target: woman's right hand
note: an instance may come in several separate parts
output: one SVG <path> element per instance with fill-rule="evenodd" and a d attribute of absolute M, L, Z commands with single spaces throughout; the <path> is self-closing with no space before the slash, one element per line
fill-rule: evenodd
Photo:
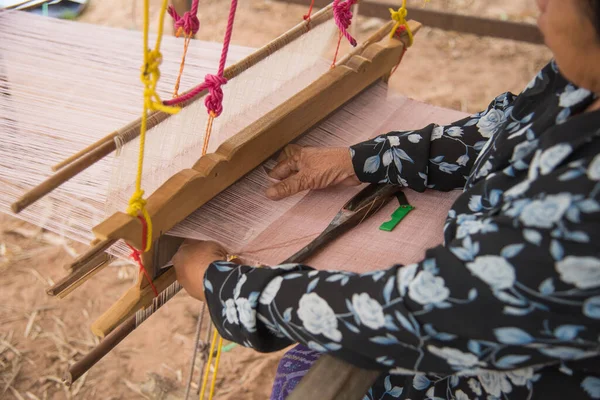
<path fill-rule="evenodd" d="M 279 200 L 290 196 L 302 191 L 312 189 L 321 189 L 340 184 L 348 186 L 353 186 L 361 184 L 355 173 L 349 148 L 326 148 L 306 147 L 293 144 L 286 146 L 278 159 L 278 163 L 269 173 L 270 177 L 280 181 L 267 189 L 266 196 L 273 200 Z"/>

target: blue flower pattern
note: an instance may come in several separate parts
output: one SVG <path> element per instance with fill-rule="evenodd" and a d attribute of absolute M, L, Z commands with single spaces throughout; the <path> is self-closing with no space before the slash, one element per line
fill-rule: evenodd
<path fill-rule="evenodd" d="M 205 276 L 206 297 L 215 324 L 224 337 L 263 352 L 276 351 L 298 342 L 319 353 L 329 353 L 361 367 L 382 370 L 382 375 L 364 399 L 485 399 L 578 398 L 600 399 L 600 259 L 597 244 L 600 240 L 600 112 L 582 113 L 596 96 L 565 81 L 554 62 L 547 64 L 518 97 L 507 92 L 494 100 L 487 109 L 448 126 L 430 125 L 421 130 L 389 133 L 351 147 L 355 170 L 362 181 L 402 185 L 417 190 L 464 190 L 449 212 L 444 231 L 445 244 L 428 250 L 422 262 L 361 274 L 339 271 L 317 271 L 306 265 L 288 265 L 271 268 L 257 268 L 225 262 L 212 263 Z"/>

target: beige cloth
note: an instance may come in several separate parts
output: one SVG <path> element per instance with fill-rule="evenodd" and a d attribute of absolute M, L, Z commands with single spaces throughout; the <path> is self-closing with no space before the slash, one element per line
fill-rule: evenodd
<path fill-rule="evenodd" d="M 379 227 L 382 223 L 389 220 L 393 211 L 399 206 L 395 199 L 374 215 L 349 232 L 337 239 L 305 263 L 319 269 L 365 272 L 376 269 L 386 268 L 394 264 L 406 264 L 420 261 L 428 248 L 435 247 L 443 242 L 443 228 L 448 211 L 456 198 L 461 194 L 460 190 L 446 193 L 430 190 L 422 194 L 406 188 L 405 193 L 411 205 L 415 207 L 392 232 L 381 231 Z M 276 265 L 306 245 L 323 231 L 342 206 L 364 186 L 351 188 L 334 188 L 310 193 L 248 245 L 240 255 L 246 262 L 251 261 L 269 265 Z M 401 106 L 395 114 L 381 125 L 377 133 L 386 133 L 393 130 L 403 131 L 421 128 L 432 122 L 446 124 L 464 117 L 463 113 L 431 106 L 405 98 Z"/>

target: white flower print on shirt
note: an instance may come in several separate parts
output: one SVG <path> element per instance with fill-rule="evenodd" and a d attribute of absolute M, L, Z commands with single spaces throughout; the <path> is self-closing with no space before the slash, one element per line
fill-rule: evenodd
<path fill-rule="evenodd" d="M 299 318 L 303 321 L 303 325 L 306 330 L 313 334 L 321 334 L 330 339 L 337 342 L 341 341 L 342 335 L 338 328 L 338 322 L 334 312 L 327 302 L 314 292 L 312 293 L 304 294 L 299 301 L 299 306 L 297 312 Z"/>
<path fill-rule="evenodd" d="M 419 134 L 410 134 L 412 135 L 408 135 L 408 140 L 412 143 L 418 143 L 422 140 L 422 136 Z"/>
<path fill-rule="evenodd" d="M 490 109 L 483 117 L 482 116 L 477 124 L 477 126 L 480 134 L 485 138 L 489 138 L 495 134 L 506 120 L 505 113 L 496 109 Z"/>
<path fill-rule="evenodd" d="M 283 279 L 281 276 L 277 276 L 270 281 L 262 292 L 259 300 L 260 304 L 267 305 L 271 304 L 271 303 L 277 294 L 281 286 Z"/>
<path fill-rule="evenodd" d="M 431 136 L 431 141 L 439 139 L 443 136 L 444 128 L 443 126 L 435 126 L 433 130 Z"/>
<path fill-rule="evenodd" d="M 484 177 L 488 175 L 492 167 L 490 160 L 487 160 L 479 169 L 479 170 L 476 175 L 477 178 Z"/>
<path fill-rule="evenodd" d="M 226 318 L 228 323 L 233 324 L 238 324 L 239 322 L 238 320 L 236 307 L 234 299 L 227 299 L 225 303 L 225 312 Z"/>
<path fill-rule="evenodd" d="M 449 365 L 458 369 L 470 368 L 480 364 L 478 357 L 473 354 L 469 353 L 463 352 L 457 349 L 448 347 L 439 348 L 432 345 L 427 346 L 427 350 L 431 353 L 446 360 Z"/>
<path fill-rule="evenodd" d="M 600 259 L 593 257 L 586 257 L 568 256 L 556 263 L 556 269 L 560 274 L 562 280 L 567 283 L 572 284 L 578 288 L 584 289 L 588 289 L 600 286 Z"/>
<path fill-rule="evenodd" d="M 527 226 L 546 228 L 550 228 L 558 221 L 562 218 L 564 214 L 571 204 L 572 200 L 570 195 L 565 193 L 554 195 L 550 195 L 541 200 L 535 200 L 525 206 L 522 210 L 519 219 Z"/>
<path fill-rule="evenodd" d="M 256 329 L 256 310 L 252 306 L 250 302 L 247 298 L 239 297 L 234 301 L 237 307 L 237 311 L 239 315 L 239 319 L 242 325 L 250 332 L 254 332 Z"/>
<path fill-rule="evenodd" d="M 448 298 L 450 293 L 449 289 L 445 286 L 445 282 L 443 278 L 434 276 L 430 271 L 420 271 L 415 278 L 409 285 L 409 298 L 422 305 L 442 302 Z"/>
<path fill-rule="evenodd" d="M 564 92 L 560 95 L 559 100 L 559 106 L 564 108 L 568 108 L 572 107 L 581 102 L 591 94 L 589 90 L 582 88 L 578 88 L 576 89 L 570 85 L 566 87 Z"/>
<path fill-rule="evenodd" d="M 390 135 L 387 137 L 390 144 L 390 146 L 394 147 L 395 146 L 399 146 L 400 144 L 400 140 L 398 136 L 392 135 Z"/>
<path fill-rule="evenodd" d="M 568 144 L 558 144 L 551 147 L 543 152 L 540 158 L 540 172 L 542 175 L 546 175 L 553 171 L 555 167 L 562 163 L 565 158 L 572 153 L 572 147 Z"/>
<path fill-rule="evenodd" d="M 454 126 L 449 128 L 446 131 L 447 134 L 452 137 L 460 137 L 464 134 L 463 130 L 459 127 Z"/>
<path fill-rule="evenodd" d="M 534 373 L 534 369 L 530 367 L 510 371 L 506 372 L 507 376 L 514 385 L 519 386 L 525 386 L 533 377 Z"/>
<path fill-rule="evenodd" d="M 506 373 L 501 372 L 489 371 L 479 373 L 478 378 L 482 385 L 485 391 L 490 395 L 494 396 L 498 398 L 504 393 L 510 393 L 512 390 L 512 386 L 507 377 Z"/>
<path fill-rule="evenodd" d="M 372 329 L 378 329 L 385 325 L 385 318 L 382 306 L 376 300 L 372 298 L 366 293 L 352 295 L 352 305 L 358 316 L 361 323 Z"/>
<path fill-rule="evenodd" d="M 467 154 L 463 154 L 465 155 L 460 156 L 456 161 L 457 164 L 462 166 L 466 166 L 470 158 Z"/>
<path fill-rule="evenodd" d="M 397 282 L 398 290 L 401 296 L 405 296 L 408 288 L 410 284 L 415 277 L 418 264 L 411 264 L 402 267 L 398 269 L 397 276 Z"/>
<path fill-rule="evenodd" d="M 530 188 L 530 184 L 531 184 L 529 180 L 525 180 L 520 183 L 507 190 L 504 194 L 505 198 L 507 199 L 511 199 L 519 196 L 523 194 Z"/>
<path fill-rule="evenodd" d="M 243 285 L 246 281 L 247 280 L 247 276 L 246 275 L 242 275 L 240 279 L 238 281 L 235 287 L 234 292 L 234 299 L 237 299 L 239 296 Z"/>
<path fill-rule="evenodd" d="M 520 160 L 521 160 L 530 154 L 536 149 L 539 144 L 537 140 L 532 141 L 525 141 L 515 146 L 513 152 L 510 162 L 514 162 Z"/>
<path fill-rule="evenodd" d="M 476 379 L 472 378 L 468 380 L 468 383 L 470 388 L 473 392 L 475 395 L 480 396 L 482 395 L 481 385 L 480 384 Z"/>
<path fill-rule="evenodd" d="M 471 272 L 489 285 L 494 289 L 498 290 L 507 289 L 513 286 L 516 278 L 514 267 L 503 257 L 494 255 L 483 255 L 475 258 L 474 262 L 466 263 L 467 267 Z"/>
<path fill-rule="evenodd" d="M 600 179 L 600 154 L 596 155 L 590 164 L 588 168 L 587 173 L 588 178 L 595 181 L 599 181 Z"/>

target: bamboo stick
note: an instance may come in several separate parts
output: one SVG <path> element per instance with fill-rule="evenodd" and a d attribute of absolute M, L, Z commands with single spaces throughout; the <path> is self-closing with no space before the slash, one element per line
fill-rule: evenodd
<path fill-rule="evenodd" d="M 66 385 L 69 386 L 83 375 L 114 348 L 136 328 L 136 317 L 134 315 L 109 334 L 109 335 L 79 361 L 73 364 L 63 378 Z"/>
<path fill-rule="evenodd" d="M 140 118 L 97 142 L 98 147 L 90 146 L 58 164 L 61 167 L 57 173 L 41 183 L 25 194 L 11 206 L 14 213 L 18 213 L 98 161 L 115 151 L 117 146 L 113 139 L 117 136 L 121 137 L 123 144 L 132 140 L 138 136 L 141 124 Z M 306 22 L 302 22 L 239 62 L 225 69 L 224 76 L 228 79 L 234 78 L 246 70 L 300 37 L 308 31 Z M 311 19 L 311 27 L 317 26 L 330 20 L 332 16 L 332 6 L 330 5 L 317 12 Z M 170 114 L 157 111 L 150 114 L 147 121 L 147 129 L 150 129 L 170 116 Z M 183 108 L 204 96 L 207 91 L 203 91 L 194 98 L 179 105 Z"/>

